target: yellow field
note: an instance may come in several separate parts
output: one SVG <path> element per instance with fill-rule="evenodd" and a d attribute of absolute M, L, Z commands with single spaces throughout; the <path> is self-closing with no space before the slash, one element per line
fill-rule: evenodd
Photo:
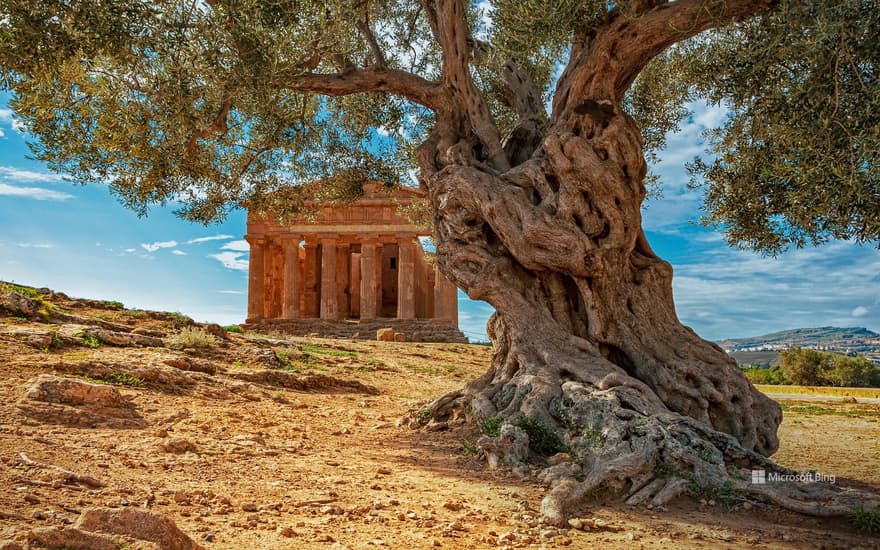
<path fill-rule="evenodd" d="M 789 394 L 820 395 L 861 397 L 866 398 L 880 398 L 880 388 L 858 388 L 811 386 L 781 385 L 754 385 L 758 390 L 764 393 Z"/>

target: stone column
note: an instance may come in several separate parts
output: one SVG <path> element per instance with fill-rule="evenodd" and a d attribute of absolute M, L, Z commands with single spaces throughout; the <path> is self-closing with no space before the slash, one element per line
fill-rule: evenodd
<path fill-rule="evenodd" d="M 305 242 L 304 290 L 304 298 L 303 317 L 310 318 L 314 318 L 318 317 L 319 311 L 318 297 L 319 283 L 319 267 L 317 255 L 317 243 L 309 240 Z"/>
<path fill-rule="evenodd" d="M 352 252 L 350 259 L 349 277 L 350 301 L 350 315 L 355 318 L 360 318 L 360 312 L 361 262 L 361 252 Z"/>
<path fill-rule="evenodd" d="M 449 321 L 457 327 L 458 310 L 457 291 L 456 287 L 440 272 L 439 267 L 435 267 L 434 307 L 434 318 Z"/>
<path fill-rule="evenodd" d="M 360 319 L 371 319 L 377 317 L 377 284 L 376 280 L 377 266 L 377 244 L 374 242 L 364 242 L 361 246 L 361 266 L 360 273 L 361 277 L 360 296 Z"/>
<path fill-rule="evenodd" d="M 278 258 L 278 252 L 274 240 L 268 239 L 264 249 L 263 273 L 264 291 L 263 317 L 267 319 L 275 318 L 275 308 L 277 301 L 277 297 L 276 292 L 277 288 L 276 281 L 277 277 L 276 268 L 276 262 Z"/>
<path fill-rule="evenodd" d="M 415 246 L 411 238 L 406 239 L 400 239 L 398 242 L 398 297 L 397 318 L 402 319 L 410 319 L 415 318 Z"/>
<path fill-rule="evenodd" d="M 320 319 L 338 319 L 338 313 L 336 284 L 337 274 L 337 243 L 336 239 L 321 239 L 321 286 Z"/>
<path fill-rule="evenodd" d="M 299 248 L 300 236 L 283 237 L 282 243 L 284 254 L 283 299 L 283 306 L 282 317 L 285 319 L 296 319 L 300 317 L 300 290 L 301 286 L 299 260 Z"/>
<path fill-rule="evenodd" d="M 337 243 L 337 262 L 336 266 L 337 276 L 337 309 L 338 313 L 337 318 L 342 319 L 347 319 L 350 315 L 350 261 L 351 249 L 349 243 Z"/>
<path fill-rule="evenodd" d="M 265 284 L 264 261 L 266 239 L 247 236 L 245 238 L 250 246 L 249 260 L 248 293 L 248 305 L 247 322 L 255 322 L 263 318 Z"/>

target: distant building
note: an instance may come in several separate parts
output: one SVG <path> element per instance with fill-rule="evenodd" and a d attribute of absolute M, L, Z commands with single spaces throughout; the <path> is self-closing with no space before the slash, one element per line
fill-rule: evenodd
<path fill-rule="evenodd" d="M 283 227 L 273 216 L 263 217 L 248 213 L 246 240 L 250 245 L 247 327 L 276 330 L 298 335 L 314 334 L 324 336 L 376 338 L 376 329 L 390 327 L 410 340 L 427 341 L 467 341 L 458 328 L 457 290 L 427 258 L 418 238 L 429 234 L 398 214 L 396 208 L 420 196 L 419 191 L 403 188 L 390 191 L 377 184 L 368 183 L 364 185 L 364 197 L 353 203 L 318 205 L 315 219 L 300 218 Z"/>

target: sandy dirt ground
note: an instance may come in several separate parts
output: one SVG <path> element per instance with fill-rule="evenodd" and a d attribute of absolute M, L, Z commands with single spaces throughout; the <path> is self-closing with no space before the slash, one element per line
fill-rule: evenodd
<path fill-rule="evenodd" d="M 543 489 L 535 480 L 520 480 L 503 471 L 489 471 L 475 451 L 476 431 L 466 429 L 432 432 L 410 429 L 411 412 L 486 370 L 492 350 L 487 346 L 281 338 L 232 333 L 206 348 L 174 350 L 164 346 L 122 347 L 91 341 L 92 347 L 57 340 L 42 348 L 26 335 L 60 326 L 0 316 L 0 539 L 24 541 L 32 529 L 72 524 L 83 509 L 97 506 L 147 508 L 168 518 L 205 548 L 228 549 L 257 548 L 663 548 L 880 548 L 880 537 L 855 530 L 847 521 L 806 518 L 755 502 L 700 502 L 686 497 L 660 509 L 632 508 L 619 504 L 586 503 L 580 514 L 588 529 L 551 530 L 537 521 Z M 777 461 L 786 466 L 836 476 L 836 482 L 880 488 L 880 408 L 876 405 L 786 401 Z M 24 396 L 30 383 L 41 373 L 113 383 L 133 407 L 135 425 L 126 427 L 73 426 L 65 419 L 28 414 Z M 187 323 L 178 316 L 155 316 L 54 297 L 51 302 L 62 312 L 140 328 L 140 333 L 169 337 Z M 52 465 L 99 480 L 100 488 L 77 482 Z"/>

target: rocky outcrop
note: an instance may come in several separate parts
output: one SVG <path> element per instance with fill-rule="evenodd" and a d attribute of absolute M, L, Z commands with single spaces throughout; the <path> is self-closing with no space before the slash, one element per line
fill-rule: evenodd
<path fill-rule="evenodd" d="M 41 422 L 81 427 L 141 428 L 143 421 L 132 404 L 113 386 L 91 383 L 80 380 L 44 374 L 30 380 L 25 393 L 18 403 L 18 408 L 25 417 Z"/>
<path fill-rule="evenodd" d="M 122 547 L 143 549 L 152 548 L 164 550 L 198 550 L 203 548 L 177 527 L 173 521 L 161 515 L 142 509 L 126 507 L 128 508 L 93 508 L 85 509 L 72 527 L 51 527 L 35 529 L 28 534 L 28 540 L 32 547 L 39 547 L 51 549 L 90 550 L 117 550 Z"/>

